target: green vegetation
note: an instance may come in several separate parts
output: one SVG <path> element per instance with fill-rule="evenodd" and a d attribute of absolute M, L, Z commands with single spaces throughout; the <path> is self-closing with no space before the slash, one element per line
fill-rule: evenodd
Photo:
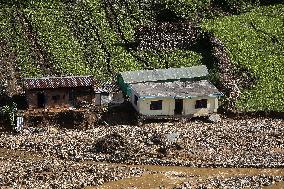
<path fill-rule="evenodd" d="M 17 11 L 21 10 L 28 20 L 32 28 L 32 32 L 43 51 L 47 53 L 43 54 L 48 61 L 47 66 L 51 68 L 51 74 L 62 75 L 94 75 L 100 82 L 113 79 L 115 74 L 121 71 L 151 68 L 174 67 L 187 66 L 200 64 L 201 56 L 191 51 L 182 51 L 178 50 L 158 52 L 154 51 L 147 51 L 139 52 L 126 46 L 134 40 L 135 28 L 142 24 L 150 24 L 152 19 L 150 10 L 145 13 L 144 6 L 135 1 L 131 1 L 126 5 L 118 0 L 115 4 L 104 4 L 96 0 L 92 0 L 73 3 L 66 3 L 58 1 L 26 1 L 22 4 L 17 6 L 12 6 L 13 2 L 5 5 L 6 8 L 1 11 L 1 16 L 6 18 L 1 22 L 5 22 L 4 28 L 7 30 L 5 39 L 9 39 L 17 58 L 17 63 L 22 77 L 43 76 L 50 73 L 45 73 L 37 61 L 36 54 L 29 44 L 30 42 L 21 24 L 20 20 L 16 15 Z"/>
<path fill-rule="evenodd" d="M 150 26 L 157 21 L 188 21 L 196 23 L 202 23 L 204 29 L 213 32 L 225 45 L 228 49 L 232 62 L 240 67 L 248 68 L 256 79 L 255 85 L 244 91 L 237 103 L 238 108 L 245 111 L 283 111 L 284 103 L 283 68 L 283 3 L 269 6 L 257 6 L 271 1 L 265 0 L 170 0 L 147 1 L 133 0 L 129 1 L 121 0 L 114 1 L 88 0 L 81 1 L 53 0 L 49 1 L 13 0 L 0 2 L 0 49 L 6 49 L 4 53 L 0 52 L 0 61 L 7 61 L 12 62 L 21 77 L 28 77 L 52 75 L 93 75 L 101 83 L 114 80 L 116 72 L 131 70 L 187 66 L 203 64 L 210 61 L 202 48 L 198 52 L 177 49 L 160 51 L 156 50 L 137 50 L 132 47 L 136 45 L 135 30 L 140 26 Z M 31 28 L 26 28 L 22 18 L 19 13 L 23 14 Z M 210 75 L 216 79 L 218 75 L 211 68 Z M 39 62 L 39 57 L 44 57 L 44 61 Z M 5 53 L 10 55 L 7 60 Z M 38 44 L 35 48 L 34 40 Z"/>
<path fill-rule="evenodd" d="M 0 58 L 3 59 L 5 55 L 6 57 L 10 57 L 10 60 L 5 61 L 15 61 L 18 68 L 23 76 L 25 77 L 41 75 L 41 71 L 33 58 L 33 54 L 30 50 L 30 44 L 28 44 L 26 40 L 21 26 L 19 22 L 15 16 L 16 12 L 15 8 L 0 7 L 0 38 L 2 45 L 1 49 L 3 49 L 0 55 Z"/>
<path fill-rule="evenodd" d="M 27 9 L 25 11 L 26 14 L 29 15 L 32 25 L 35 31 L 37 31 L 39 41 L 44 48 L 45 46 L 48 50 L 48 53 L 52 55 L 52 60 L 50 56 L 50 61 L 49 63 L 53 65 L 56 70 L 57 71 L 63 74 L 68 74 L 72 75 L 77 74 L 90 74 L 89 67 L 85 65 L 82 55 L 82 48 L 78 42 L 74 37 L 65 23 L 64 19 L 64 13 L 59 4 L 53 8 Z"/>
<path fill-rule="evenodd" d="M 202 64 L 202 57 L 200 54 L 190 51 L 177 50 L 174 50 L 170 51 L 141 51 L 139 54 L 144 58 L 148 60 L 150 65 L 154 68 L 181 67 L 193 66 Z"/>
<path fill-rule="evenodd" d="M 234 64 L 248 68 L 251 73 L 257 78 L 256 84 L 242 93 L 240 99 L 237 103 L 238 108 L 245 111 L 284 111 L 284 59 L 283 55 L 284 49 L 283 41 L 284 41 L 283 21 L 284 5 L 276 5 L 274 6 L 267 6 L 257 8 L 250 12 L 236 16 L 230 16 L 214 20 L 208 20 L 204 22 L 204 28 L 214 33 L 218 37 L 219 37 L 228 49 L 231 59 Z"/>

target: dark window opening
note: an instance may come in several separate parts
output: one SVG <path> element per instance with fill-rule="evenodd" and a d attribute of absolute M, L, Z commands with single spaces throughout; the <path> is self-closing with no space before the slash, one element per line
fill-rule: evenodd
<path fill-rule="evenodd" d="M 53 99 L 54 103 L 58 102 L 60 99 L 60 95 L 54 95 L 56 96 L 52 96 L 52 101 Z"/>
<path fill-rule="evenodd" d="M 38 102 L 37 103 L 39 108 L 44 108 L 46 103 L 46 101 L 45 94 L 43 92 L 39 92 L 37 95 L 37 100 Z"/>
<path fill-rule="evenodd" d="M 138 96 L 134 95 L 134 103 L 137 107 L 138 97 Z"/>
<path fill-rule="evenodd" d="M 201 100 L 197 100 L 195 105 L 195 109 L 206 108 L 207 108 L 207 99 L 203 99 Z"/>
<path fill-rule="evenodd" d="M 150 110 L 162 110 L 162 100 L 157 100 L 159 101 L 151 101 L 150 108 Z"/>

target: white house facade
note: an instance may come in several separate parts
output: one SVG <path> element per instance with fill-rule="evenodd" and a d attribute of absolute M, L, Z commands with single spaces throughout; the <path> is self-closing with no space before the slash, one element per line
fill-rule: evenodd
<path fill-rule="evenodd" d="M 183 82 L 147 83 L 131 84 L 131 91 L 132 89 L 130 100 L 133 106 L 137 111 L 140 115 L 149 116 L 188 116 L 192 117 L 201 116 L 205 116 L 217 112 L 218 106 L 218 98 L 223 95 L 218 91 L 216 87 L 206 80 L 194 82 Z"/>

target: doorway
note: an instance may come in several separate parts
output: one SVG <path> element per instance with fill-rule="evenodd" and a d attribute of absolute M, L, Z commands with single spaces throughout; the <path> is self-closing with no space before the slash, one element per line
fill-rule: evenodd
<path fill-rule="evenodd" d="M 183 99 L 175 99 L 175 110 L 174 111 L 175 115 L 181 115 L 183 110 Z"/>
<path fill-rule="evenodd" d="M 37 92 L 37 100 L 38 108 L 44 108 L 46 103 L 45 94 L 43 92 L 39 92 L 38 94 Z"/>

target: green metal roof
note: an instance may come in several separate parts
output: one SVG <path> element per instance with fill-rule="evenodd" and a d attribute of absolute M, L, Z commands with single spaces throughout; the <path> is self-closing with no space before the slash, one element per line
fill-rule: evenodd
<path fill-rule="evenodd" d="M 200 65 L 202 66 L 185 67 L 181 68 L 158 69 L 152 70 L 145 70 L 133 71 L 121 72 L 120 74 L 122 77 L 125 83 L 137 83 L 148 82 L 163 81 L 172 80 L 189 79 L 193 78 L 204 77 L 208 75 L 208 71 L 206 66 L 204 65 Z"/>

